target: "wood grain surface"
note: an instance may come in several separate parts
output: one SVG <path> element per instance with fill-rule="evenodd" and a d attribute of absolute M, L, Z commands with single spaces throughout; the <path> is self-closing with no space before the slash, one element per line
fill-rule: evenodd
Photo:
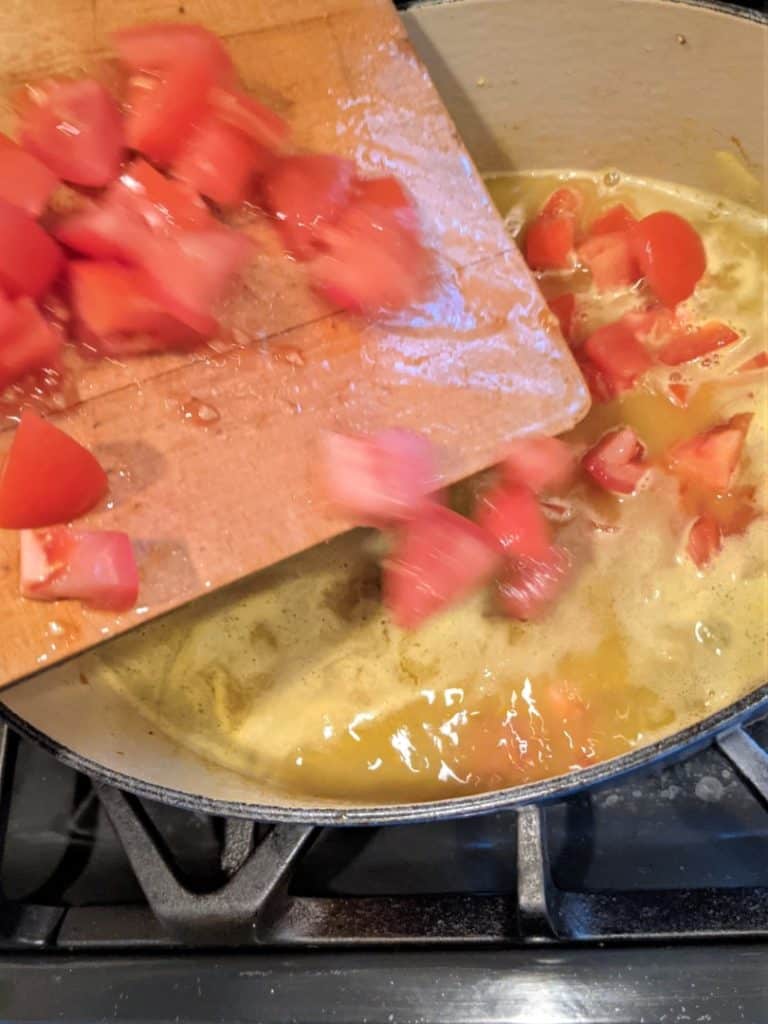
<path fill-rule="evenodd" d="M 443 480 L 452 481 L 491 464 L 510 437 L 533 429 L 556 433 L 582 417 L 589 402 L 581 377 L 519 254 L 509 240 L 475 170 L 388 0 L 86 0 L 36 0 L 33 16 L 23 0 L 7 0 L 0 8 L 0 65 L 4 70 L 3 95 L 24 79 L 94 67 L 109 54 L 109 31 L 145 19 L 199 21 L 224 36 L 246 88 L 289 118 L 297 146 L 353 155 L 366 174 L 396 172 L 414 193 L 438 268 L 431 295 L 417 308 L 378 324 L 336 312 L 308 291 L 303 268 L 281 257 L 272 227 L 256 214 L 242 217 L 241 225 L 256 241 L 254 260 L 226 307 L 222 336 L 211 351 L 86 363 L 73 351 L 67 356 L 77 382 L 54 421 L 95 451 L 110 476 L 110 500 L 83 521 L 94 528 L 125 529 L 135 539 L 142 579 L 139 607 L 127 615 L 96 613 L 70 601 L 47 606 L 18 598 L 18 536 L 0 533 L 0 685 L 16 680 L 343 530 L 348 525 L 334 515 L 322 498 L 316 475 L 317 440 L 323 429 L 368 430 L 394 424 L 422 430 L 441 448 Z M 0 436 L 0 457 L 11 439 L 8 422 Z"/>

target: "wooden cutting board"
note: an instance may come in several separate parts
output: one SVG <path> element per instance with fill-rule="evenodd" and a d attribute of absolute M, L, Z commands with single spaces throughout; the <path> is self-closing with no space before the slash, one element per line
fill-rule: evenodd
<path fill-rule="evenodd" d="M 246 87 L 289 119 L 297 146 L 352 155 L 366 173 L 394 172 L 404 180 L 418 202 L 429 245 L 439 254 L 439 273 L 430 300 L 387 323 L 372 323 L 334 311 L 307 290 L 303 268 L 281 258 L 272 229 L 254 215 L 244 226 L 257 242 L 257 253 L 225 315 L 222 339 L 213 351 L 84 364 L 73 350 L 69 356 L 77 383 L 54 421 L 94 451 L 110 475 L 109 503 L 82 522 L 90 527 L 126 530 L 136 541 L 142 580 L 139 607 L 120 616 L 90 611 L 74 601 L 47 605 L 18 598 L 18 535 L 0 533 L 0 686 L 19 679 L 343 530 L 349 525 L 333 515 L 320 495 L 315 467 L 318 436 L 326 429 L 364 431 L 394 425 L 425 431 L 440 448 L 445 483 L 492 464 L 506 441 L 524 431 L 560 432 L 580 419 L 589 404 L 583 382 L 518 252 L 510 242 L 456 131 L 387 0 L 35 0 L 33 18 L 26 0 L 6 0 L 0 9 L 0 65 L 4 70 L 3 95 L 26 79 L 89 69 L 108 52 L 110 30 L 147 19 L 201 21 L 225 38 Z M 11 440 L 8 418 L 0 435 L 0 456 Z"/>

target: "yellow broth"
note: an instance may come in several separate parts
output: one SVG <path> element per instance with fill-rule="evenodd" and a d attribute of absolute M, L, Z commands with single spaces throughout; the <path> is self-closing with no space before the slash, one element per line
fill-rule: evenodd
<path fill-rule="evenodd" d="M 408 635 L 393 626 L 380 605 L 378 563 L 385 540 L 360 530 L 303 554 L 81 658 L 88 681 L 112 686 L 164 732 L 214 762 L 269 781 L 288 793 L 371 802 L 417 801 L 487 790 L 557 775 L 628 751 L 713 712 L 766 681 L 767 517 L 755 519 L 743 536 L 729 538 L 712 565 L 699 572 L 684 554 L 685 519 L 673 480 L 655 468 L 648 487 L 623 500 L 580 483 L 557 535 L 574 553 L 578 568 L 573 587 L 544 620 L 526 625 L 499 617 L 488 592 L 480 593 Z M 586 221 L 599 208 L 624 200 L 640 215 L 659 208 L 680 211 L 698 227 L 707 249 L 708 270 L 689 306 L 698 318 L 724 318 L 742 333 L 743 340 L 709 360 L 676 369 L 678 379 L 695 387 L 689 409 L 676 408 L 665 390 L 669 370 L 651 372 L 635 392 L 594 409 L 570 436 L 584 446 L 617 422 L 633 425 L 656 460 L 670 444 L 739 411 L 755 412 L 738 483 L 755 485 L 759 508 L 766 509 L 767 371 L 736 375 L 732 371 L 765 347 L 766 224 L 757 215 L 719 200 L 655 182 L 569 172 L 495 176 L 488 185 L 513 234 L 557 185 L 569 179 L 587 194 Z M 566 289 L 579 291 L 583 332 L 641 303 L 637 289 L 605 299 L 591 294 L 588 274 L 541 274 L 541 287 L 548 297 Z M 477 481 L 468 481 L 453 492 L 455 506 L 466 511 Z"/>

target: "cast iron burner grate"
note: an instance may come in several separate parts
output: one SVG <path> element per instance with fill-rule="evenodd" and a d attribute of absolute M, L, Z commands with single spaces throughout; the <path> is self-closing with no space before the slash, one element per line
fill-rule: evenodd
<path fill-rule="evenodd" d="M 3 734 L 0 770 L 0 954 L 25 950 L 82 952 L 173 951 L 185 946 L 277 950 L 313 948 L 475 947 L 479 949 L 597 943 L 768 938 L 768 718 L 720 737 L 712 747 L 683 762 L 551 805 L 457 821 L 358 829 L 320 829 L 297 825 L 265 826 L 241 820 L 225 820 L 140 801 L 122 792 L 90 782 L 7 729 Z"/>

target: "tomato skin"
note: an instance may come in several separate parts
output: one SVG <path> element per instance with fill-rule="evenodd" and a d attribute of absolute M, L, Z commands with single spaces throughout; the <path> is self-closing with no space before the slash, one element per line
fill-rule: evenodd
<path fill-rule="evenodd" d="M 621 427 L 606 434 L 582 457 L 582 467 L 596 485 L 604 490 L 621 494 L 630 494 L 634 492 L 647 471 L 643 458 L 644 449 L 635 432 L 629 427 Z"/>
<path fill-rule="evenodd" d="M 360 524 L 381 526 L 411 518 L 422 510 L 436 486 L 437 475 L 433 450 L 426 438 L 407 430 L 389 429 L 367 436 L 360 436 L 331 433 L 324 436 L 321 453 L 324 470 L 324 484 L 329 497 L 338 507 Z"/>
<path fill-rule="evenodd" d="M 571 558 L 565 549 L 553 544 L 543 557 L 536 558 L 524 557 L 512 559 L 506 570 L 499 579 L 497 587 L 497 598 L 504 613 L 512 618 L 525 621 L 539 619 L 547 613 L 566 586 L 572 569 Z"/>
<path fill-rule="evenodd" d="M 92 454 L 68 435 L 29 410 L 25 410 L 0 474 L 0 529 L 38 528 L 72 520 L 92 509 L 105 495 L 108 485 L 106 474 Z"/>
<path fill-rule="evenodd" d="M 584 353 L 604 376 L 614 395 L 631 388 L 639 377 L 652 366 L 652 358 L 628 327 L 620 320 L 597 329 L 587 340 L 584 345 Z"/>
<path fill-rule="evenodd" d="M 502 483 L 481 495 L 476 507 L 474 517 L 479 526 L 489 535 L 494 538 L 505 556 L 523 556 L 535 559 L 546 555 L 551 545 L 551 534 L 549 524 L 533 491 L 526 484 L 514 483 Z"/>
<path fill-rule="evenodd" d="M 423 295 L 431 265 L 429 255 L 422 243 L 417 212 L 412 200 L 395 178 L 386 178 L 357 181 L 350 201 L 334 224 L 318 225 L 317 240 L 320 252 L 309 264 L 312 285 L 332 303 L 355 312 L 375 313 L 384 309 L 400 309 L 416 301 Z"/>
<path fill-rule="evenodd" d="M 751 414 L 737 414 L 727 421 L 686 440 L 681 441 L 671 447 L 666 456 L 666 461 L 671 471 L 684 480 L 718 493 L 727 491 L 738 466 L 747 432 L 751 419 Z"/>
<path fill-rule="evenodd" d="M 526 231 L 524 250 L 527 265 L 534 270 L 571 269 L 575 262 L 575 244 L 576 230 L 573 218 L 569 215 L 559 216 L 550 216 L 542 214 L 533 220 Z"/>
<path fill-rule="evenodd" d="M 405 629 L 414 629 L 428 618 L 463 598 L 480 586 L 491 576 L 499 561 L 499 552 L 494 542 L 479 526 L 442 506 L 432 505 L 422 515 L 400 527 L 396 534 L 392 551 L 384 566 L 384 602 L 398 626 Z"/>
<path fill-rule="evenodd" d="M 49 198 L 58 185 L 58 178 L 38 158 L 23 149 L 6 136 L 0 134 L 0 198 L 21 209 L 32 217 L 39 217 L 45 208 Z"/>
<path fill-rule="evenodd" d="M 637 281 L 641 275 L 633 252 L 628 233 L 623 231 L 601 233 L 587 239 L 577 250 L 578 258 L 590 271 L 596 288 L 601 292 L 628 287 Z"/>
<path fill-rule="evenodd" d="M 80 599 L 94 609 L 116 612 L 127 611 L 137 602 L 139 589 L 139 576 L 131 541 L 127 534 L 119 532 L 74 530 L 64 526 L 55 526 L 44 530 L 23 530 L 21 537 L 21 555 L 20 574 L 22 595 L 28 599 L 51 601 L 65 599 Z"/>
<path fill-rule="evenodd" d="M 635 257 L 648 285 L 660 302 L 669 307 L 673 307 L 689 297 L 706 269 L 706 254 L 700 237 L 694 228 L 684 219 L 676 214 L 666 211 L 658 211 L 638 221 L 630 230 L 630 237 Z"/>
<path fill-rule="evenodd" d="M 16 300 L 11 309 L 10 321 L 0 334 L 0 390 L 18 381 L 28 373 L 57 368 L 63 341 L 61 334 L 44 319 L 34 302 L 30 298 L 23 297 Z"/>
<path fill-rule="evenodd" d="M 57 244 L 38 223 L 22 210 L 0 199 L 0 287 L 11 297 L 26 295 L 37 298 L 47 291 L 63 267 L 62 254 Z"/>
<path fill-rule="evenodd" d="M 73 261 L 68 265 L 74 312 L 82 338 L 102 353 L 114 356 L 129 355 L 166 349 L 193 347 L 201 341 L 200 335 L 173 318 L 153 296 L 151 288 L 143 271 L 113 263 L 92 261 Z"/>
<path fill-rule="evenodd" d="M 586 235 L 590 238 L 608 233 L 628 231 L 637 221 L 633 213 L 622 203 L 618 203 L 597 216 L 590 225 Z"/>
<path fill-rule="evenodd" d="M 269 209 L 276 218 L 276 224 L 286 249 L 299 260 L 309 259 L 316 253 L 318 228 L 335 222 L 351 198 L 356 169 L 353 161 L 329 154 L 296 154 L 277 159 L 267 171 L 263 185 L 264 196 Z"/>
<path fill-rule="evenodd" d="M 188 141 L 184 145 L 173 165 L 173 175 L 219 205 L 225 207 L 237 206 L 248 197 L 257 161 L 257 155 L 253 144 L 244 134 L 218 118 L 215 114 L 208 114 L 193 130 Z"/>
<path fill-rule="evenodd" d="M 118 105 L 103 85 L 92 79 L 49 79 L 28 87 L 29 100 L 21 113 L 20 134 L 22 145 L 59 177 L 73 184 L 91 187 L 105 187 L 118 175 L 124 146 L 123 119 Z M 62 131 L 61 125 L 70 126 L 70 130 Z"/>
<path fill-rule="evenodd" d="M 502 465 L 502 472 L 505 480 L 512 483 L 524 483 L 536 494 L 544 492 L 561 493 L 568 489 L 576 474 L 576 459 L 569 445 L 558 438 L 542 436 L 531 436 L 518 439 L 507 448 Z"/>
<path fill-rule="evenodd" d="M 557 317 L 563 338 L 570 344 L 573 342 L 573 324 L 576 306 L 576 298 L 574 294 L 569 292 L 565 292 L 548 300 L 548 305 L 553 314 Z"/>
<path fill-rule="evenodd" d="M 707 565 L 716 554 L 722 549 L 722 536 L 720 527 L 716 520 L 709 516 L 700 516 L 691 524 L 686 545 L 687 554 L 698 568 L 702 568 Z"/>
<path fill-rule="evenodd" d="M 666 365 L 674 366 L 700 358 L 729 345 L 739 340 L 740 335 L 725 324 L 713 321 L 691 329 L 678 331 L 657 350 L 656 355 L 657 359 Z"/>

